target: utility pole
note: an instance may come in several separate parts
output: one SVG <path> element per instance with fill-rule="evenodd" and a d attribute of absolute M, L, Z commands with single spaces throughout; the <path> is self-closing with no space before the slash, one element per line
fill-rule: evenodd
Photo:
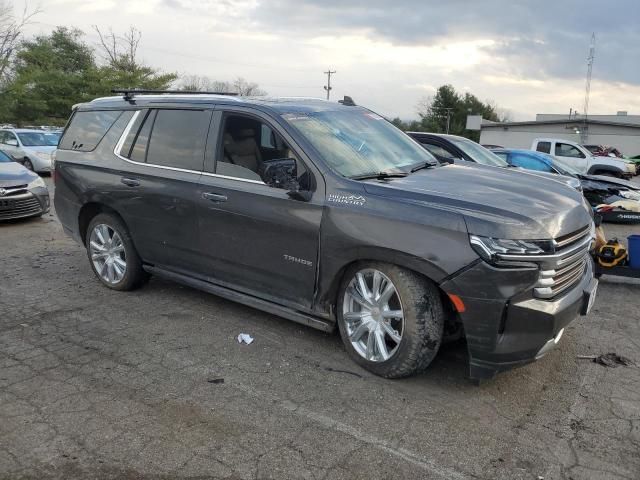
<path fill-rule="evenodd" d="M 330 91 L 332 90 L 331 83 L 331 75 L 336 73 L 336 71 L 331 71 L 329 67 L 328 71 L 327 71 L 323 73 L 327 75 L 327 84 L 324 88 L 326 92 L 326 99 L 329 100 L 330 98 Z"/>
<path fill-rule="evenodd" d="M 590 95 L 592 71 L 595 55 L 595 48 L 596 38 L 595 31 L 592 35 L 589 51 L 589 55 L 587 59 L 587 71 L 585 91 L 585 97 L 583 109 L 583 118 L 582 143 L 586 143 L 588 138 L 588 125 L 587 123 L 588 119 L 589 99 Z"/>

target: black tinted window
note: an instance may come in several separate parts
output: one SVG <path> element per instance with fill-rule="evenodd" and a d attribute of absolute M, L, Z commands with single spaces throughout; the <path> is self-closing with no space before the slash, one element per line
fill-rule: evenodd
<path fill-rule="evenodd" d="M 536 150 L 540 152 L 546 153 L 550 154 L 551 148 L 551 143 L 549 142 L 538 142 Z"/>
<path fill-rule="evenodd" d="M 79 111 L 74 114 L 70 124 L 61 140 L 58 148 L 67 150 L 88 151 L 95 149 L 109 129 L 115 122 L 121 114 L 121 111 Z"/>
<path fill-rule="evenodd" d="M 120 155 L 135 161 L 141 162 L 145 162 L 146 151 L 149 137 L 155 116 L 155 111 L 142 110 L 137 116 L 120 150 Z"/>
<path fill-rule="evenodd" d="M 158 110 L 148 148 L 147 162 L 152 164 L 192 170 L 201 171 L 203 166 L 206 135 L 209 127 L 210 111 L 180 110 Z"/>

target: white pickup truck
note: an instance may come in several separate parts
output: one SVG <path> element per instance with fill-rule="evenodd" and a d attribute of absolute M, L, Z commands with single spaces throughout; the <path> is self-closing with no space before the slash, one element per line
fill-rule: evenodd
<path fill-rule="evenodd" d="M 595 175 L 603 175 L 614 176 L 620 178 L 630 179 L 635 173 L 635 165 L 622 159 L 602 156 L 593 156 L 591 152 L 581 145 L 570 140 L 547 138 L 538 138 L 533 141 L 531 149 L 537 151 L 550 154 L 568 163 L 586 174 Z"/>

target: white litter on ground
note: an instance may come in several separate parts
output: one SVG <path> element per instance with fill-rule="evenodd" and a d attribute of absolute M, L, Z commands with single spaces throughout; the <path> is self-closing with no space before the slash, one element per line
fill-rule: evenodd
<path fill-rule="evenodd" d="M 254 340 L 254 339 L 251 335 L 243 333 L 240 333 L 237 338 L 238 343 L 241 343 L 239 344 L 245 343 L 246 345 L 250 345 Z"/>

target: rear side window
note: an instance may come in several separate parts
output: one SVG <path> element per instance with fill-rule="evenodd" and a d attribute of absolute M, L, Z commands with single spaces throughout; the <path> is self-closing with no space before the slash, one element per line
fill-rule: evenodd
<path fill-rule="evenodd" d="M 138 162 L 146 162 L 146 151 L 151 130 L 156 114 L 156 110 L 144 110 L 139 112 L 120 150 L 120 155 Z"/>
<path fill-rule="evenodd" d="M 72 150 L 86 152 L 94 150 L 111 127 L 123 112 L 121 111 L 110 110 L 106 111 L 77 111 L 73 116 L 69 125 L 60 141 L 58 148 L 64 150 Z"/>
<path fill-rule="evenodd" d="M 549 142 L 538 142 L 536 150 L 545 153 L 550 154 L 551 150 L 551 143 Z"/>
<path fill-rule="evenodd" d="M 211 115 L 211 111 L 187 110 L 158 110 L 156 116 L 150 138 L 147 155 L 147 163 L 163 166 L 198 171 L 202 171 L 203 167 L 206 139 Z"/>

